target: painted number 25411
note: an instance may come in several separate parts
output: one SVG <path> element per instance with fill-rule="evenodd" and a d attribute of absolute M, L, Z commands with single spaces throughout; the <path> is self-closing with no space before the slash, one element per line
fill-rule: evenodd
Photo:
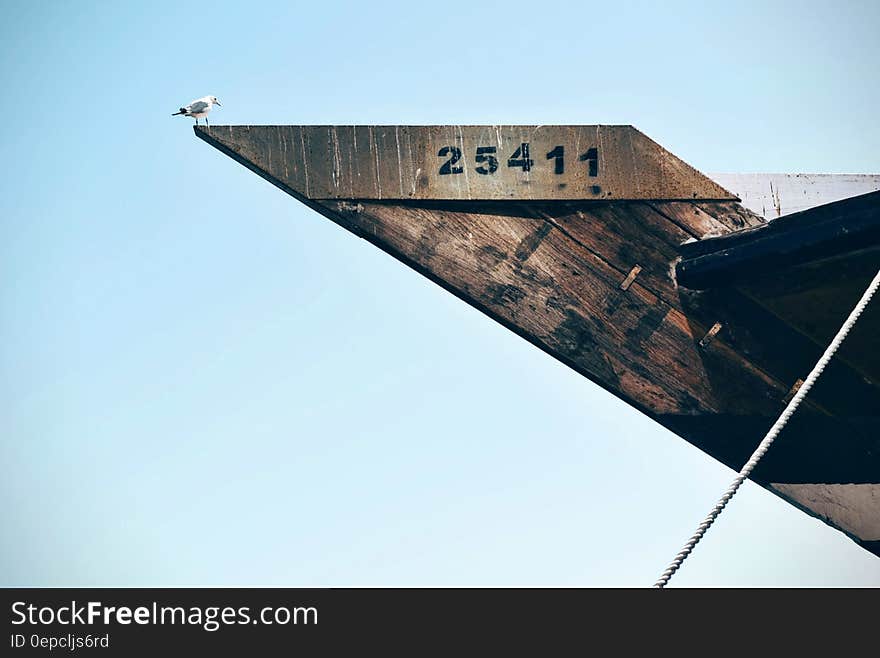
<path fill-rule="evenodd" d="M 481 175 L 492 175 L 499 169 L 499 161 L 497 155 L 497 146 L 478 146 L 475 151 L 474 160 L 475 164 L 474 171 Z M 443 146 L 437 153 L 438 157 L 447 158 L 441 165 L 439 169 L 439 175 L 452 175 L 464 173 L 464 166 L 461 162 L 462 152 L 458 146 Z M 530 143 L 522 142 L 507 159 L 507 167 L 520 169 L 524 172 L 530 172 L 535 165 L 530 153 Z M 586 163 L 589 177 L 597 177 L 599 170 L 599 156 L 597 148 L 592 147 L 577 156 L 577 161 Z M 561 175 L 565 173 L 565 149 L 563 145 L 558 145 L 546 153 L 546 160 L 553 160 L 554 174 Z"/>

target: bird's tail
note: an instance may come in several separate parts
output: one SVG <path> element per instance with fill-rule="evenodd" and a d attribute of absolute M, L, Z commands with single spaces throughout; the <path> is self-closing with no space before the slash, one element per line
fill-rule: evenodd
<path fill-rule="evenodd" d="M 186 111 L 185 108 L 180 108 L 178 112 L 172 114 L 171 116 L 175 116 L 185 114 Z"/>

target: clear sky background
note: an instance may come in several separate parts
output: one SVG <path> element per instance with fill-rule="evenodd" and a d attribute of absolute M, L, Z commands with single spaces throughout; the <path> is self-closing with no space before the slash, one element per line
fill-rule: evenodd
<path fill-rule="evenodd" d="M 215 123 L 631 123 L 703 172 L 880 172 L 880 5 L 876 2 L 441 2 L 77 3 L 0 1 L 0 150 L 5 164 L 0 189 L 0 585 L 603 585 L 648 586 L 654 581 L 734 475 L 728 469 L 385 254 L 296 202 L 192 135 L 191 120 L 168 115 L 193 98 L 214 93 L 224 104 L 210 116 Z M 880 585 L 880 561 L 841 534 L 748 482 L 675 578 L 672 585 Z"/>

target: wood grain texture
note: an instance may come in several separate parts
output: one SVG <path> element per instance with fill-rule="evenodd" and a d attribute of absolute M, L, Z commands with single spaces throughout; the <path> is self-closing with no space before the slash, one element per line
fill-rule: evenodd
<path fill-rule="evenodd" d="M 643 272 L 654 268 L 653 278 L 639 276 L 625 292 L 618 287 L 632 266 L 620 267 L 607 259 L 619 262 L 620 244 L 599 231 L 580 230 L 574 220 L 578 212 L 549 219 L 526 212 L 490 214 L 405 206 L 363 203 L 357 213 L 340 204 L 328 204 L 328 210 L 358 225 L 360 234 L 439 282 L 603 386 L 642 409 L 665 414 L 733 413 L 772 414 L 790 387 L 748 363 L 721 342 L 704 351 L 696 344 L 709 328 L 695 325 L 678 307 L 667 262 L 671 247 L 640 255 Z M 605 209 L 597 212 L 610 217 L 619 210 Z M 648 208 L 640 208 L 636 211 L 657 219 Z M 653 282 L 664 298 L 647 286 Z M 656 267 L 663 262 L 665 277 Z M 751 394 L 738 396 L 734 388 Z"/>
<path fill-rule="evenodd" d="M 361 235 L 619 397 L 735 470 L 742 465 L 783 407 L 792 384 L 811 367 L 818 350 L 816 344 L 757 304 L 748 305 L 748 300 L 679 290 L 672 276 L 671 262 L 685 230 L 646 203 L 485 207 L 475 210 L 362 203 L 356 205 L 330 203 L 326 207 L 327 216 L 338 216 Z M 814 390 L 773 450 L 753 473 L 752 479 L 768 488 L 771 482 L 874 482 L 880 472 L 880 434 L 877 423 L 878 393 L 842 362 L 832 362 L 826 380 Z M 625 291 L 619 287 L 637 261 L 641 270 Z M 698 343 L 717 324 L 721 327 L 704 348 Z M 826 515 L 821 518 L 838 528 L 842 525 Z M 719 222 L 738 224 L 727 215 Z"/>
<path fill-rule="evenodd" d="M 707 204 L 684 202 L 652 202 L 651 207 L 689 234 L 690 238 L 701 239 L 726 235 L 735 231 L 754 226 L 759 226 L 765 223 L 763 219 L 734 202 L 727 203 Z"/>
<path fill-rule="evenodd" d="M 341 126 L 271 126 L 196 126 L 196 136 L 252 163 L 289 188 L 310 199 L 429 200 L 490 200 L 629 199 L 736 200 L 733 195 L 631 126 L 597 125 L 550 126 L 546 125 Z"/>
<path fill-rule="evenodd" d="M 847 309 L 852 291 L 874 258 L 809 268 L 788 280 L 768 280 L 725 291 L 687 291 L 676 285 L 675 267 L 681 243 L 761 225 L 764 220 L 733 202 L 626 201 L 509 201 L 413 200 L 386 202 L 356 198 L 318 200 L 310 198 L 311 182 L 302 190 L 290 185 L 291 174 L 277 175 L 279 143 L 272 142 L 272 154 L 210 140 L 207 133 L 201 137 L 297 199 L 390 254 L 737 471 L 781 411 L 795 381 L 803 378 Z M 877 319 L 867 321 L 868 333 L 856 334 L 847 358 L 836 360 L 751 477 L 758 483 L 872 483 L 880 479 L 880 408 L 872 356 L 859 365 L 859 354 L 876 346 Z M 837 528 L 851 522 L 850 517 L 837 520 L 827 504 L 815 512 Z M 880 546 L 857 529 L 851 532 L 871 551 Z M 858 518 L 872 519 L 879 511 L 868 510 Z"/>
<path fill-rule="evenodd" d="M 880 248 L 874 248 L 836 258 L 793 268 L 783 276 L 777 275 L 764 277 L 740 286 L 740 290 L 784 322 L 823 347 L 831 340 L 880 267 Z M 880 386 L 880 305 L 875 298 L 868 307 L 840 349 L 838 359 L 845 362 L 874 386 Z"/>

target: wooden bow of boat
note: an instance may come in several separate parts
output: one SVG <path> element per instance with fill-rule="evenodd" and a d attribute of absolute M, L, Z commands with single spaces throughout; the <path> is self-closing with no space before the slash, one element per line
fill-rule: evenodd
<path fill-rule="evenodd" d="M 880 243 L 877 239 L 878 194 L 843 203 L 831 213 L 818 207 L 779 229 L 742 206 L 735 196 L 630 126 L 224 126 L 196 129 L 196 135 L 336 223 L 377 246 L 737 471 L 811 368 L 880 264 Z M 751 479 L 845 532 L 873 553 L 880 554 L 880 303 L 870 307 L 803 406 L 753 474 Z M 789 248 L 807 236 L 815 244 L 774 268 L 774 246 Z M 678 272 L 699 272 L 703 283 L 687 289 L 678 281 Z M 741 267 L 727 270 L 725 251 L 735 247 Z M 847 228 L 859 225 L 860 240 L 847 239 Z M 762 266 L 749 269 L 757 253 Z"/>

